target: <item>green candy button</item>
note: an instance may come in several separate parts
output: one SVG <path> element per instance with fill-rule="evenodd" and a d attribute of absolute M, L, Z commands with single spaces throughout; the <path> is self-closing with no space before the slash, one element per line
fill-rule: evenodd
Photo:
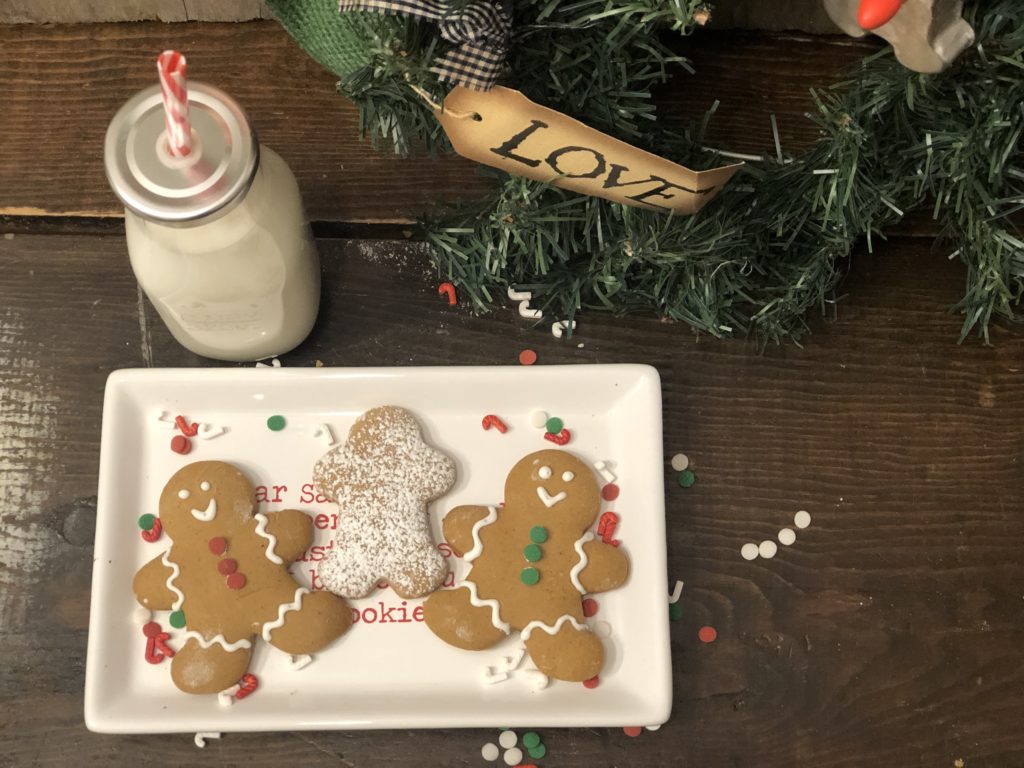
<path fill-rule="evenodd" d="M 524 547 L 523 554 L 526 560 L 530 562 L 536 562 L 542 559 L 543 555 L 541 547 L 537 544 L 531 544 Z"/>
<path fill-rule="evenodd" d="M 172 627 L 180 629 L 184 627 L 186 622 L 184 612 L 181 610 L 177 610 L 172 612 L 169 618 L 169 622 Z"/>
<path fill-rule="evenodd" d="M 522 739 L 522 743 L 528 750 L 533 749 L 539 746 L 541 742 L 541 740 L 538 734 L 534 732 L 527 732 Z M 530 757 L 534 757 L 532 753 Z"/>
<path fill-rule="evenodd" d="M 285 418 L 280 415 L 273 415 L 267 419 L 267 427 L 272 431 L 280 431 L 284 429 L 285 425 Z"/>
<path fill-rule="evenodd" d="M 530 540 L 535 543 L 539 544 L 544 543 L 548 540 L 548 532 L 546 528 L 542 526 L 536 526 L 530 529 Z"/>
<path fill-rule="evenodd" d="M 687 469 L 679 473 L 677 479 L 680 486 L 684 488 L 689 488 L 693 486 L 696 480 L 696 476 L 691 470 Z"/>
<path fill-rule="evenodd" d="M 528 748 L 528 752 L 529 756 L 533 759 L 540 759 L 546 756 L 546 747 L 542 744 L 537 746 L 532 748 Z"/>
<path fill-rule="evenodd" d="M 550 417 L 546 423 L 546 431 L 551 434 L 559 434 L 563 428 L 563 421 L 557 417 Z"/>
<path fill-rule="evenodd" d="M 139 528 L 145 531 L 149 531 L 153 528 L 155 521 L 155 515 L 151 514 L 143 514 L 138 519 L 138 524 Z"/>
<path fill-rule="evenodd" d="M 537 584 L 540 579 L 540 573 L 536 568 L 530 567 L 522 569 L 520 576 L 522 582 L 526 585 L 531 586 Z"/>
<path fill-rule="evenodd" d="M 681 619 L 683 614 L 682 605 L 679 603 L 674 603 L 669 606 L 669 616 L 671 621 L 677 621 Z"/>

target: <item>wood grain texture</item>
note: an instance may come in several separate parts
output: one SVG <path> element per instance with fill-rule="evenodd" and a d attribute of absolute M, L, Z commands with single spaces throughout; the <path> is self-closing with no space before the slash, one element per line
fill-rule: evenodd
<path fill-rule="evenodd" d="M 664 381 L 665 455 L 686 451 L 699 478 L 693 489 L 681 490 L 667 471 L 670 581 L 685 579 L 682 620 L 671 624 L 675 691 L 673 719 L 662 729 L 630 740 L 617 729 L 544 730 L 548 765 L 574 768 L 682 765 L 746 767 L 952 766 L 959 757 L 971 768 L 1024 765 L 1021 646 L 1024 642 L 1024 559 L 1020 558 L 1024 501 L 1024 330 L 993 329 L 994 347 L 954 344 L 960 321 L 945 310 L 961 294 L 964 271 L 915 240 L 896 238 L 873 255 L 857 255 L 837 320 L 817 321 L 805 345 L 755 350 L 751 344 L 698 338 L 681 325 L 584 313 L 575 339 L 561 342 L 520 318 L 512 307 L 479 318 L 440 299 L 420 245 L 413 243 L 320 241 L 326 287 L 320 321 L 308 342 L 282 359 L 285 366 L 513 364 L 522 347 L 537 349 L 541 364 L 639 362 L 656 365 Z M 117 737 L 88 734 L 82 723 L 82 689 L 102 385 L 111 368 L 134 365 L 210 365 L 177 346 L 135 289 L 120 236 L 20 236 L 0 242 L 0 488 L 0 750 L 6 765 L 63 766 L 72 752 L 79 766 L 186 764 L 200 758 L 225 765 L 481 766 L 479 747 L 497 734 L 485 731 L 230 734 L 198 756 L 189 736 Z M 738 553 L 743 543 L 773 538 L 799 508 L 811 511 L 814 523 L 773 560 L 743 561 Z M 703 624 L 717 627 L 718 641 L 704 646 L 696 637 Z"/>
<path fill-rule="evenodd" d="M 6 0 L 0 8 L 0 23 L 78 23 L 156 20 L 164 22 L 207 21 L 231 22 L 273 17 L 263 0 L 80 0 L 70 3 L 65 0 Z"/>
<path fill-rule="evenodd" d="M 0 216 L 120 216 L 122 212 L 103 175 L 102 140 L 110 118 L 132 93 L 154 82 L 154 56 L 166 47 L 178 47 L 188 55 L 190 76 L 225 87 L 248 111 L 261 139 L 284 157 L 298 177 L 310 217 L 316 220 L 350 222 L 409 222 L 433 206 L 481 197 L 489 187 L 472 163 L 455 157 L 402 159 L 373 149 L 358 137 L 358 116 L 353 106 L 336 93 L 334 77 L 310 60 L 274 21 L 239 24 L 115 24 L 0 27 L 0 80 L 5 86 L 5 108 L 0 111 L 0 134 L 5 138 L 0 157 Z M 783 37 L 701 31 L 678 45 L 694 61 L 696 77 L 681 71 L 659 96 L 667 120 L 677 125 L 699 120 L 716 99 L 721 103 L 707 140 L 716 147 L 741 152 L 774 152 L 769 116 L 777 114 L 784 150 L 794 153 L 814 141 L 817 129 L 802 116 L 811 106 L 808 88 L 830 84 L 842 69 L 879 46 L 875 43 L 842 38 Z"/>

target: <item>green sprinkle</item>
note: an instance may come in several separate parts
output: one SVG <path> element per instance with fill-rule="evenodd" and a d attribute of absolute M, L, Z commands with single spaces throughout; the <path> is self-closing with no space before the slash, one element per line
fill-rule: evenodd
<path fill-rule="evenodd" d="M 184 612 L 181 610 L 177 610 L 172 612 L 169 618 L 169 622 L 172 627 L 180 629 L 184 627 L 186 622 Z"/>
<path fill-rule="evenodd" d="M 522 743 L 529 751 L 536 748 L 541 744 L 541 740 L 538 734 L 534 732 L 527 732 L 522 738 Z M 531 752 L 531 757 L 536 757 L 532 754 Z"/>
<path fill-rule="evenodd" d="M 540 544 L 545 543 L 548 539 L 548 530 L 543 526 L 534 526 L 530 531 L 530 539 L 532 542 Z"/>
<path fill-rule="evenodd" d="M 140 529 L 147 531 L 152 530 L 156 519 L 154 514 L 143 514 L 138 519 L 138 525 Z"/>
<path fill-rule="evenodd" d="M 686 469 L 678 474 L 677 480 L 680 486 L 686 488 L 692 487 L 696 481 L 696 477 L 692 470 Z"/>
<path fill-rule="evenodd" d="M 526 560 L 530 562 L 536 562 L 542 559 L 543 555 L 542 548 L 537 544 L 531 544 L 524 547 L 523 554 Z"/>
<path fill-rule="evenodd" d="M 530 586 L 537 584 L 540 579 L 540 573 L 536 568 L 530 567 L 522 569 L 520 576 L 521 580 L 525 585 Z"/>
<path fill-rule="evenodd" d="M 280 415 L 273 415 L 267 419 L 267 427 L 273 431 L 280 431 L 284 429 L 285 425 L 285 418 Z"/>
<path fill-rule="evenodd" d="M 550 417 L 546 423 L 546 431 L 551 434 L 559 434 L 563 428 L 563 421 L 557 417 Z"/>
<path fill-rule="evenodd" d="M 683 613 L 682 606 L 679 602 L 669 605 L 669 616 L 671 621 L 677 621 L 681 619 Z"/>
<path fill-rule="evenodd" d="M 542 744 L 532 748 L 528 748 L 528 753 L 531 758 L 535 759 L 539 759 L 543 758 L 546 754 L 546 747 Z"/>

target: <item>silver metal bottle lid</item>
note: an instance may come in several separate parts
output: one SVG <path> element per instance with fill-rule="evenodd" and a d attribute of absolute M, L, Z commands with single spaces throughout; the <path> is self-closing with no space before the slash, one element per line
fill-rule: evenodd
<path fill-rule="evenodd" d="M 205 217 L 223 209 L 242 197 L 250 186 L 258 166 L 258 141 L 243 110 L 233 99 L 220 90 L 206 84 L 190 81 L 188 85 L 189 109 L 193 146 L 189 157 L 176 158 L 167 151 L 165 119 L 159 85 L 141 91 L 124 104 L 111 121 L 106 134 L 104 156 L 106 174 L 111 187 L 127 208 L 146 218 L 166 222 L 185 222 Z"/>

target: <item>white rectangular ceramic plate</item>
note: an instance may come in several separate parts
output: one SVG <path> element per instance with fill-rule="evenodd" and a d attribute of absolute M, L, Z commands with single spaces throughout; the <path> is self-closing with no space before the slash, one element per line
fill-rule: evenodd
<path fill-rule="evenodd" d="M 85 701 L 85 723 L 94 731 L 119 733 L 448 727 L 609 726 L 661 724 L 671 709 L 671 668 L 668 626 L 660 378 L 653 368 L 636 365 L 581 366 L 351 369 L 206 369 L 122 370 L 110 375 L 105 393 Z M 334 504 L 316 502 L 310 486 L 312 466 L 328 447 L 316 429 L 325 422 L 341 442 L 359 413 L 383 403 L 404 406 L 418 417 L 429 442 L 453 456 L 460 470 L 455 487 L 429 508 L 438 540 L 440 518 L 457 503 L 500 503 L 505 475 L 521 456 L 553 445 L 529 421 L 536 409 L 560 417 L 573 436 L 567 448 L 591 463 L 610 461 L 622 494 L 610 505 L 622 517 L 616 535 L 632 562 L 626 586 L 598 597 L 599 611 L 589 622 L 607 622 L 606 663 L 597 689 L 560 681 L 534 691 L 527 660 L 502 683 L 484 684 L 485 670 L 519 647 L 514 636 L 490 651 L 468 652 L 446 645 L 414 618 L 419 601 L 403 601 L 388 589 L 352 603 L 361 616 L 350 632 L 300 670 L 289 669 L 287 655 L 257 641 L 251 668 L 261 683 L 256 694 L 226 707 L 215 696 L 184 695 L 171 682 L 168 661 L 154 666 L 144 660 L 145 641 L 131 587 L 134 572 L 168 545 L 166 534 L 156 543 L 143 542 L 136 522 L 141 513 L 154 512 L 163 485 L 175 470 L 194 460 L 223 460 L 237 464 L 267 493 L 261 511 L 298 507 L 328 527 Z M 192 438 L 192 452 L 185 457 L 169 450 L 174 429 L 158 418 L 161 412 L 227 428 L 225 434 L 210 440 Z M 312 583 L 318 551 L 315 547 L 291 571 L 303 585 Z M 496 413 L 511 427 L 506 434 L 481 429 L 482 416 Z M 180 631 L 170 629 L 166 612 L 153 617 L 172 633 L 171 647 L 181 644 Z M 283 415 L 287 424 L 281 432 L 267 429 L 270 415 Z M 329 543 L 331 530 L 317 529 L 316 547 Z M 454 557 L 450 565 L 460 578 L 468 567 Z"/>

